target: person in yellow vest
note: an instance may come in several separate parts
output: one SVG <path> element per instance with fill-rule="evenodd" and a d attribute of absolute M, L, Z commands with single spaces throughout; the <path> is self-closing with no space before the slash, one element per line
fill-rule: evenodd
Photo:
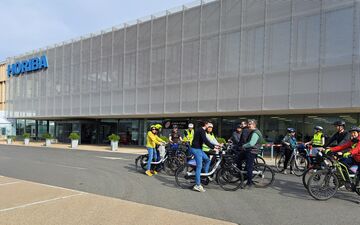
<path fill-rule="evenodd" d="M 211 144 L 216 145 L 214 146 L 220 145 L 217 140 L 213 132 L 213 124 L 211 123 L 209 123 L 207 128 L 206 131 L 206 137 L 209 141 Z M 205 142 L 204 144 L 203 142 L 202 149 L 206 154 L 209 154 L 212 149 L 205 144 Z"/>
<path fill-rule="evenodd" d="M 153 125 L 150 127 L 150 131 L 148 131 L 147 136 L 147 142 L 146 146 L 148 151 L 148 156 L 147 169 L 145 173 L 146 175 L 151 176 L 157 173 L 154 169 L 154 171 L 149 170 L 151 169 L 151 162 L 155 159 L 157 160 L 158 157 L 157 156 L 156 145 L 164 144 L 165 143 L 157 134 L 160 128 L 159 126 Z"/>
<path fill-rule="evenodd" d="M 315 131 L 312 140 L 309 142 L 305 143 L 305 145 L 307 145 L 311 144 L 312 146 L 312 150 L 310 154 L 311 155 L 317 155 L 317 154 L 319 150 L 323 150 L 323 146 L 325 145 L 325 137 L 323 133 L 323 128 L 320 126 L 316 126 L 315 125 L 314 130 Z"/>
<path fill-rule="evenodd" d="M 188 130 L 187 128 L 184 132 L 184 141 L 186 141 L 190 143 L 191 146 L 193 140 L 194 134 L 194 124 L 190 123 L 188 125 Z"/>

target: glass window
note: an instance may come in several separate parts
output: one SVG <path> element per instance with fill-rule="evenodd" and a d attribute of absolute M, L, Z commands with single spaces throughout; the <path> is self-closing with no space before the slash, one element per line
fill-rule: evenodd
<path fill-rule="evenodd" d="M 304 139 L 305 141 L 309 141 L 312 139 L 314 131 L 314 126 L 318 125 L 323 127 L 324 129 L 324 133 L 326 137 L 327 138 L 331 137 L 336 131 L 334 126 L 333 125 L 334 121 L 342 120 L 346 122 L 346 127 L 349 128 L 353 126 L 357 126 L 359 124 L 358 117 L 356 114 L 334 114 L 330 115 L 311 115 L 305 116 L 304 125 Z"/>
<path fill-rule="evenodd" d="M 41 136 L 45 133 L 47 133 L 47 126 L 48 122 L 47 121 L 39 120 L 38 123 L 38 137 L 43 137 Z"/>
<path fill-rule="evenodd" d="M 119 123 L 119 129 L 120 143 L 126 145 L 139 145 L 139 137 L 140 133 L 139 124 L 139 120 L 120 120 Z"/>
<path fill-rule="evenodd" d="M 112 134 L 117 134 L 117 129 L 118 121 L 116 120 L 101 120 L 100 125 L 99 135 L 100 143 L 106 144 L 111 142 L 108 140 L 108 136 Z"/>
<path fill-rule="evenodd" d="M 36 121 L 34 120 L 26 120 L 25 132 L 30 134 L 31 137 L 36 137 Z"/>
<path fill-rule="evenodd" d="M 25 126 L 25 120 L 23 119 L 17 119 L 16 122 L 16 135 L 22 135 L 24 134 Z"/>
<path fill-rule="evenodd" d="M 54 136 L 55 136 L 55 122 L 53 121 L 49 121 L 49 133 Z"/>

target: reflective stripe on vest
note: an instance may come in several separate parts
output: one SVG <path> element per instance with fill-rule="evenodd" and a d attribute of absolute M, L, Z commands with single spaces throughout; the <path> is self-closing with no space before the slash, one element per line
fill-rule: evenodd
<path fill-rule="evenodd" d="M 217 139 L 215 137 L 213 134 L 210 134 L 206 133 L 206 137 L 209 138 L 207 139 L 211 141 L 209 142 L 212 142 Z M 203 144 L 202 146 L 202 150 L 205 152 L 207 152 L 211 150 L 206 144 Z"/>
<path fill-rule="evenodd" d="M 315 133 L 313 137 L 313 143 L 311 144 L 318 146 L 323 146 L 322 139 L 323 133 L 321 132 L 317 133 Z"/>

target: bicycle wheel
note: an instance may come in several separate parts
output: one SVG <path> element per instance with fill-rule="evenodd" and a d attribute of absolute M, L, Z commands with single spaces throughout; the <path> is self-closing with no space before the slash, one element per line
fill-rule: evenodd
<path fill-rule="evenodd" d="M 166 174 L 170 176 L 174 176 L 176 171 L 180 166 L 184 164 L 178 158 L 174 157 L 169 157 L 171 158 L 167 158 L 164 163 L 164 170 Z"/>
<path fill-rule="evenodd" d="M 279 172 L 280 173 L 284 171 L 285 169 L 284 170 L 285 155 L 281 153 L 277 154 L 275 158 L 275 162 L 276 172 Z"/>
<path fill-rule="evenodd" d="M 308 181 L 311 175 L 317 171 L 318 170 L 311 168 L 309 168 L 303 173 L 302 178 L 302 182 L 305 188 L 307 189 L 308 187 Z"/>
<path fill-rule="evenodd" d="M 138 162 L 138 163 L 143 170 L 146 171 L 147 167 L 148 155 L 146 154 L 147 155 L 143 155 L 139 157 Z"/>
<path fill-rule="evenodd" d="M 238 168 L 234 166 L 235 167 L 223 168 L 219 169 L 216 175 L 216 179 L 221 188 L 226 191 L 235 191 L 242 187 L 243 181 L 243 176 L 241 172 Z"/>
<path fill-rule="evenodd" d="M 296 176 L 302 176 L 304 172 L 305 172 L 307 168 L 309 163 L 308 162 L 307 158 L 306 158 L 302 155 L 298 154 L 300 155 L 296 155 L 292 161 L 293 165 L 293 171 Z"/>
<path fill-rule="evenodd" d="M 255 164 L 266 164 L 266 163 L 263 157 L 259 156 L 258 155 L 255 159 Z"/>
<path fill-rule="evenodd" d="M 253 175 L 252 181 L 253 181 L 255 187 L 259 188 L 263 188 L 267 187 L 273 183 L 275 178 L 275 174 L 273 170 L 268 166 L 265 164 L 258 164 L 254 166 Z"/>
<path fill-rule="evenodd" d="M 180 187 L 184 189 L 188 189 L 192 188 L 195 184 L 195 169 L 187 165 L 182 165 L 176 170 L 175 174 L 175 178 L 176 184 Z"/>
<path fill-rule="evenodd" d="M 339 187 L 339 181 L 336 175 L 328 170 L 319 170 L 311 175 L 308 181 L 308 189 L 307 189 L 309 193 L 314 199 L 321 200 L 327 200 L 334 196 L 336 193 Z"/>

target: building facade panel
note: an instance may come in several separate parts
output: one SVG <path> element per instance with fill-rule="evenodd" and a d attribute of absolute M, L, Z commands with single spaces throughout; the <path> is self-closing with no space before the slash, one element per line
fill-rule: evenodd
<path fill-rule="evenodd" d="M 117 117 L 138 115 L 155 116 L 182 113 L 195 114 L 200 113 L 213 114 L 224 112 L 239 114 L 248 111 L 262 113 L 289 109 L 310 111 L 324 108 L 336 111 L 345 108 L 354 110 L 360 106 L 359 93 L 359 59 L 360 52 L 359 44 L 360 4 L 358 0 L 335 1 L 331 0 L 320 1 L 278 0 L 257 1 L 249 0 L 219 0 L 215 1 L 205 1 L 201 4 L 183 8 L 175 12 L 169 12 L 105 31 L 18 57 L 8 59 L 8 64 L 46 54 L 49 65 L 48 69 L 7 78 L 7 115 L 12 118 L 92 117 L 107 116 Z"/>

